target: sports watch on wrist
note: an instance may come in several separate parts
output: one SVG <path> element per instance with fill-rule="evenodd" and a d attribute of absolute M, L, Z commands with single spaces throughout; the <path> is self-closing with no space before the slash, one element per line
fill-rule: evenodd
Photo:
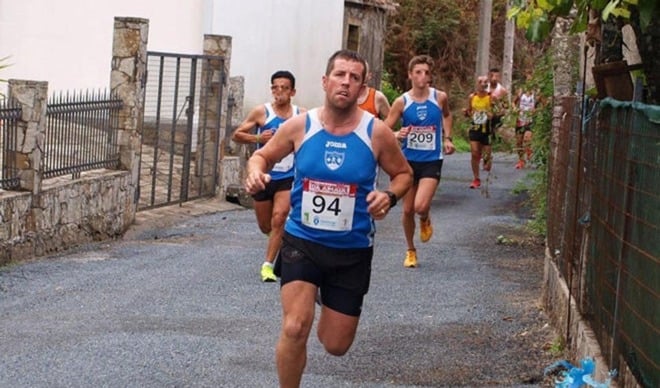
<path fill-rule="evenodd" d="M 388 207 L 393 208 L 397 203 L 397 196 L 392 192 L 388 190 L 385 190 L 387 191 L 383 191 L 388 195 L 390 203 Z"/>

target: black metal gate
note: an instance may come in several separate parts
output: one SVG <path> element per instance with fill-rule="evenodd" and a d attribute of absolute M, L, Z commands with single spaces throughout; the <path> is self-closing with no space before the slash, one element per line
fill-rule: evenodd
<path fill-rule="evenodd" d="M 224 58 L 211 56 L 148 52 L 147 75 L 140 169 L 138 211 L 215 195 L 215 189 L 217 185 L 220 132 L 221 101 L 225 83 Z M 208 182 L 210 176 L 213 182 Z"/>

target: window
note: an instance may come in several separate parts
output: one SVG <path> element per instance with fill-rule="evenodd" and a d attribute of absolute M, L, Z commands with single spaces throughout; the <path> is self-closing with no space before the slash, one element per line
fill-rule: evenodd
<path fill-rule="evenodd" d="M 360 29 L 358 25 L 349 24 L 348 29 L 347 41 L 346 46 L 347 49 L 355 51 L 358 51 L 359 47 L 359 29 Z"/>

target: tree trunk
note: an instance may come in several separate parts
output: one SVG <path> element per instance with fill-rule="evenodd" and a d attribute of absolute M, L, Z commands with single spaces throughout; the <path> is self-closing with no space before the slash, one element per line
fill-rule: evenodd
<path fill-rule="evenodd" d="M 492 0 L 481 0 L 479 23 L 479 33 L 477 49 L 477 57 L 475 78 L 482 75 L 486 75 L 488 73 L 490 52 L 491 29 L 492 13 Z"/>
<path fill-rule="evenodd" d="M 551 47 L 553 47 L 553 55 L 554 93 L 555 97 L 562 97 L 571 95 L 574 93 L 577 83 L 576 71 L 578 60 L 580 54 L 579 43 L 579 37 L 569 33 L 571 24 L 571 20 L 561 18 L 557 18 L 553 32 Z"/>
<path fill-rule="evenodd" d="M 508 90 L 509 104 L 511 103 L 511 97 L 514 91 L 512 91 L 512 79 L 513 59 L 514 51 L 515 29 L 515 21 L 512 19 L 507 19 L 505 27 L 504 46 L 502 73 L 502 85 Z M 507 13 L 512 2 L 508 1 L 507 4 Z"/>

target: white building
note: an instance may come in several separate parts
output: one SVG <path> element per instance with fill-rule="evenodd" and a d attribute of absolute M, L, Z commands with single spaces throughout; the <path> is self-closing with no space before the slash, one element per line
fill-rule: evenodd
<path fill-rule="evenodd" d="M 271 75 L 275 70 L 286 69 L 292 71 L 297 79 L 296 103 L 310 108 L 322 102 L 321 79 L 329 54 L 342 47 L 344 8 L 343 0 L 60 0 L 0 0 L 0 58 L 10 56 L 4 64 L 11 65 L 0 71 L 0 79 L 21 79 L 49 81 L 49 92 L 86 89 L 106 88 L 109 82 L 113 24 L 115 16 L 144 18 L 149 20 L 149 51 L 195 54 L 202 54 L 203 34 L 227 35 L 232 37 L 231 76 L 245 76 L 245 109 L 270 99 L 269 84 Z M 0 92 L 6 92 L 6 84 L 0 84 Z"/>

